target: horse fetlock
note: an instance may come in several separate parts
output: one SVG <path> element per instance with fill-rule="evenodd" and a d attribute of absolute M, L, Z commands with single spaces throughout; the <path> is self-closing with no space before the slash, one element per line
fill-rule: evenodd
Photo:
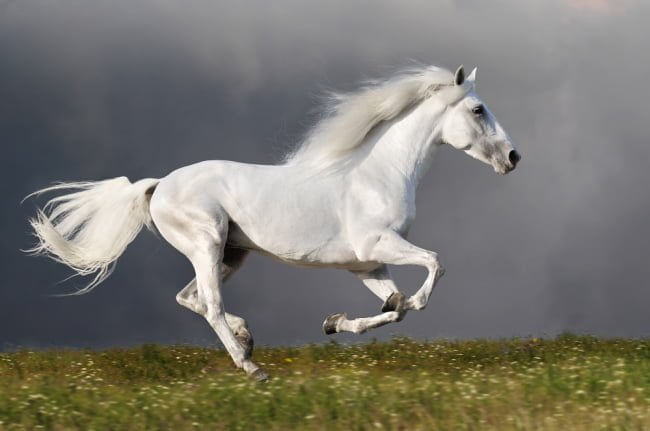
<path fill-rule="evenodd" d="M 245 328 L 241 327 L 237 328 L 232 328 L 235 335 L 238 339 L 245 340 L 252 340 L 252 336 L 250 332 Z"/>
<path fill-rule="evenodd" d="M 241 329 L 235 332 L 235 337 L 244 350 L 244 358 L 251 358 L 254 346 L 254 341 L 249 331 Z"/>

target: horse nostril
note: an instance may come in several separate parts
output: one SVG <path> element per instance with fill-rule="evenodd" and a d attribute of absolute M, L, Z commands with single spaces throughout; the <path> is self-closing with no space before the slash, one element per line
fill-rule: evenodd
<path fill-rule="evenodd" d="M 521 160 L 521 156 L 520 155 L 516 150 L 512 150 L 509 154 L 509 159 L 510 163 L 514 166 Z"/>

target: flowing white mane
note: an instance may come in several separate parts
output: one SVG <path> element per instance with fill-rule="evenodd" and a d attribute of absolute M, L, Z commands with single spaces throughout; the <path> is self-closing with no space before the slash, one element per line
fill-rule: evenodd
<path fill-rule="evenodd" d="M 407 108 L 423 100 L 440 87 L 453 85 L 454 74 L 447 70 L 433 66 L 425 66 L 405 70 L 385 80 L 368 81 L 357 91 L 350 93 L 329 93 L 323 111 L 323 118 L 313 126 L 306 136 L 302 144 L 285 158 L 288 165 L 304 164 L 316 167 L 328 166 L 337 161 L 362 144 L 366 136 L 378 123 L 394 118 Z"/>

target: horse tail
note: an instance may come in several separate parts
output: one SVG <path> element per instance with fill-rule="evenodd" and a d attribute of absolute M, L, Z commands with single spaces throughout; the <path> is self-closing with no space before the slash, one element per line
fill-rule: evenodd
<path fill-rule="evenodd" d="M 60 183 L 34 192 L 25 198 L 47 192 L 65 190 L 77 190 L 49 200 L 30 222 L 37 244 L 26 252 L 36 255 L 45 255 L 72 268 L 79 276 L 95 275 L 90 283 L 73 294 L 81 294 L 86 293 L 107 278 L 113 271 L 116 261 L 145 225 L 152 231 L 152 222 L 149 210 L 149 201 L 159 181 L 158 179 L 145 179 L 132 183 L 125 177 L 120 177 L 101 181 Z"/>

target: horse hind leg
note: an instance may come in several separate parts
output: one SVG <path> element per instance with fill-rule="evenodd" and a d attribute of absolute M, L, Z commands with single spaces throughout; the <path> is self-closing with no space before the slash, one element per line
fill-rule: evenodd
<path fill-rule="evenodd" d="M 189 309 L 204 317 L 206 310 L 205 306 L 203 302 L 199 300 L 198 295 L 198 290 L 196 280 L 194 277 L 181 291 L 179 291 L 176 296 L 176 301 L 182 306 Z"/>
<path fill-rule="evenodd" d="M 269 377 L 249 358 L 250 350 L 243 347 L 228 323 L 221 294 L 221 269 L 222 249 L 216 241 L 212 246 L 208 245 L 205 249 L 192 255 L 191 261 L 195 269 L 198 292 L 199 297 L 204 301 L 206 309 L 205 318 L 214 330 L 237 366 L 241 368 L 249 375 L 259 380 L 265 380 Z"/>
<path fill-rule="evenodd" d="M 245 320 L 239 316 L 226 312 L 225 315 L 227 323 L 235 335 L 236 338 L 244 349 L 244 355 L 246 359 L 251 359 L 254 345 L 254 340 Z M 206 308 L 204 303 L 199 299 L 196 279 L 194 279 L 177 294 L 176 299 L 179 304 L 191 310 L 204 317 L 206 313 Z"/>
<path fill-rule="evenodd" d="M 152 216 L 162 236 L 190 260 L 196 273 L 196 300 L 189 294 L 191 285 L 186 286 L 185 295 L 181 295 L 181 301 L 202 313 L 221 341 L 238 368 L 242 368 L 247 374 L 259 380 L 265 380 L 269 377 L 249 358 L 250 350 L 242 346 L 229 325 L 224 308 L 221 292 L 224 251 L 228 230 L 228 216 L 221 208 L 206 210 L 199 205 L 184 205 L 179 207 L 171 208 L 163 203 L 159 205 L 152 205 L 157 200 L 153 199 L 151 210 Z"/>
<path fill-rule="evenodd" d="M 221 275 L 222 283 L 225 283 L 241 266 L 249 253 L 248 250 L 225 246 L 221 269 Z M 195 277 L 176 295 L 176 299 L 179 304 L 203 316 L 205 313 L 205 306 L 198 296 L 198 291 Z"/>
<path fill-rule="evenodd" d="M 235 335 L 235 337 L 244 349 L 244 357 L 247 359 L 251 359 L 254 346 L 254 340 L 246 322 L 242 317 L 229 313 L 225 313 L 226 320 L 228 325 L 232 330 Z"/>

